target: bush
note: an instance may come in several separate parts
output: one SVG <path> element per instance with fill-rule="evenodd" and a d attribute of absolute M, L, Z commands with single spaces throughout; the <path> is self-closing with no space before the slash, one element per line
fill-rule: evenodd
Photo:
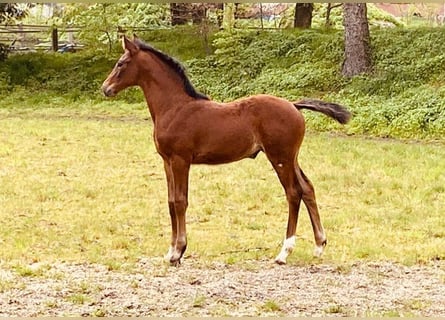
<path fill-rule="evenodd" d="M 215 44 L 215 55 L 204 59 L 190 61 L 190 70 L 199 84 L 206 88 L 209 95 L 222 100 L 229 100 L 256 93 L 270 93 L 292 100 L 304 97 L 312 97 L 335 101 L 342 103 L 349 107 L 354 113 L 353 121 L 344 130 L 351 134 L 364 134 L 385 137 L 418 138 L 441 138 L 445 129 L 443 125 L 443 116 L 445 112 L 444 93 L 440 88 L 445 84 L 445 76 L 442 70 L 445 61 L 445 30 L 441 28 L 420 28 L 414 29 L 393 28 L 371 30 L 373 51 L 374 74 L 355 77 L 351 79 L 342 78 L 340 71 L 343 55 L 343 46 L 342 33 L 338 31 L 307 30 L 303 31 L 293 30 L 278 32 L 241 32 L 230 38 L 224 34 L 219 35 Z M 310 128 L 318 130 L 343 130 L 330 120 L 312 113 L 305 113 Z"/>
<path fill-rule="evenodd" d="M 139 36 L 155 46 L 183 61 L 194 84 L 199 90 L 220 101 L 227 101 L 253 94 L 262 93 L 273 94 L 292 100 L 309 97 L 338 102 L 348 107 L 355 114 L 350 124 L 345 127 L 339 126 L 329 119 L 315 113 L 305 112 L 309 128 L 320 131 L 327 130 L 342 130 L 350 134 L 362 134 L 385 137 L 420 138 L 442 138 L 445 131 L 445 74 L 442 69 L 445 62 L 445 28 L 423 28 L 407 29 L 401 28 L 371 29 L 371 39 L 374 67 L 374 74 L 358 76 L 351 79 L 342 78 L 340 72 L 343 55 L 343 32 L 336 30 L 289 30 L 271 31 L 241 30 L 230 33 L 218 32 L 210 37 L 212 54 L 208 54 L 209 47 L 203 45 L 203 38 L 196 37 L 197 28 L 182 27 L 169 30 L 160 30 Z M 39 92 L 43 90 L 75 101 L 81 98 L 101 100 L 100 86 L 121 53 L 117 44 L 114 52 L 108 56 L 87 52 L 65 55 L 50 53 L 15 55 L 0 63 L 0 92 L 19 90 L 21 96 L 25 87 L 27 92 Z M 122 92 L 117 98 L 129 102 L 139 102 L 144 100 L 140 90 L 134 89 Z"/>
<path fill-rule="evenodd" d="M 46 90 L 58 95 L 69 95 L 76 96 L 78 93 L 86 96 L 93 96 L 98 93 L 102 82 L 113 65 L 115 61 L 103 56 L 95 56 L 89 53 L 83 54 L 71 54 L 45 53 L 29 53 L 25 54 L 17 54 L 11 57 L 0 66 L 0 70 L 8 76 L 6 82 L 11 91 L 15 87 L 25 87 L 31 92 Z"/>

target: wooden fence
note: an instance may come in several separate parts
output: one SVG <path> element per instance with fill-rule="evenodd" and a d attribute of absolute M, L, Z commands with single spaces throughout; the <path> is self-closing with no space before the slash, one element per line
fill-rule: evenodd
<path fill-rule="evenodd" d="M 12 52 L 17 51 L 57 51 L 62 52 L 80 49 L 84 47 L 84 46 L 76 40 L 76 33 L 87 30 L 85 27 L 56 27 L 45 25 L 32 25 L 19 24 L 15 25 L 0 25 L 0 43 L 6 45 Z M 123 27 L 116 27 L 116 31 L 118 34 L 123 33 L 127 30 L 134 32 L 156 30 L 156 28 L 144 27 L 127 26 Z"/>
<path fill-rule="evenodd" d="M 44 25 L 29 25 L 20 24 L 16 25 L 0 25 L 0 43 L 1 43 L 7 46 L 13 51 L 25 51 L 50 50 L 57 51 L 62 48 L 69 46 L 72 48 L 78 48 L 83 47 L 74 41 L 74 34 L 82 29 L 78 27 L 60 28 Z M 63 39 L 59 36 L 63 35 Z"/>

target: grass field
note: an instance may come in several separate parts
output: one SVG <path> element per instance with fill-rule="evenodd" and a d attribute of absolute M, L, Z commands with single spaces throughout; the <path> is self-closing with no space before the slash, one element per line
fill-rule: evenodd
<path fill-rule="evenodd" d="M 37 109 L 32 106 L 0 109 L 0 258 L 3 264 L 16 265 L 38 262 L 68 261 L 73 262 L 99 262 L 114 268 L 130 265 L 142 257 L 159 257 L 165 254 L 169 244 L 170 228 L 167 206 L 166 186 L 161 158 L 156 153 L 152 139 L 152 124 L 143 105 L 122 105 L 112 101 L 100 104 Z M 322 220 L 328 236 L 328 245 L 321 261 L 336 264 L 351 263 L 358 260 L 390 260 L 405 264 L 424 263 L 432 259 L 445 259 L 445 147 L 444 143 L 407 142 L 311 133 L 310 128 L 300 154 L 300 164 L 315 186 Z M 188 216 L 188 248 L 186 253 L 202 261 L 217 260 L 234 263 L 248 259 L 273 258 L 279 252 L 287 221 L 287 205 L 280 184 L 263 153 L 254 160 L 250 159 L 228 165 L 192 167 Z M 306 209 L 302 206 L 297 234 L 297 248 L 287 261 L 292 264 L 317 263 L 318 259 L 312 257 L 313 237 Z"/>

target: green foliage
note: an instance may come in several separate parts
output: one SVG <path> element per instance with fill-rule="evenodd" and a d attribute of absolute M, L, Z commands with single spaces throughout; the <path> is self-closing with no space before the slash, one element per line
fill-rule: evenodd
<path fill-rule="evenodd" d="M 368 20 L 371 26 L 402 26 L 403 24 L 400 20 L 396 18 L 392 15 L 381 9 L 380 9 L 373 4 L 368 2 L 367 7 L 367 12 Z"/>
<path fill-rule="evenodd" d="M 14 91 L 18 91 L 18 96 L 22 97 L 31 92 L 31 99 L 44 92 L 58 96 L 62 96 L 74 101 L 80 98 L 95 99 L 102 99 L 100 87 L 118 58 L 122 53 L 121 44 L 116 42 L 110 55 L 102 50 L 87 50 L 72 54 L 48 53 L 32 53 L 11 55 L 6 61 L 0 63 L 0 94 L 9 95 Z M 205 46 L 201 38 L 197 37 L 198 28 L 176 28 L 172 30 L 141 32 L 139 36 L 158 48 L 182 60 L 188 59 L 192 57 L 206 57 Z M 142 101 L 143 97 L 139 90 L 134 89 L 123 92 L 116 98 L 128 102 Z M 175 42 L 174 48 L 169 47 Z"/>
<path fill-rule="evenodd" d="M 165 29 L 161 29 L 145 31 L 138 31 L 137 36 L 159 49 L 184 62 L 193 59 L 200 59 L 204 58 L 214 51 L 213 50 L 212 42 L 215 38 L 215 33 L 213 28 L 209 28 L 207 35 L 200 26 L 190 26 L 177 26 L 174 28 L 166 30 Z M 119 54 L 122 51 L 121 46 L 119 46 Z"/>
<path fill-rule="evenodd" d="M 271 32 L 244 31 L 234 34 L 219 33 L 214 44 L 216 49 L 215 55 L 203 59 L 189 61 L 190 71 L 199 87 L 207 89 L 206 93 L 219 100 L 231 100 L 247 95 L 259 93 L 275 94 L 291 100 L 295 100 L 304 97 L 315 97 L 339 102 L 351 109 L 354 114 L 353 120 L 346 128 L 346 133 L 409 138 L 442 138 L 445 129 L 443 117 L 445 110 L 444 90 L 440 89 L 445 81 L 442 67 L 445 61 L 445 29 L 419 28 L 413 29 L 392 28 L 371 30 L 373 51 L 374 73 L 368 76 L 359 76 L 349 80 L 342 78 L 340 71 L 343 55 L 343 32 L 314 30 Z M 306 113 L 309 127 L 319 131 L 340 129 L 331 120 L 313 113 Z"/>
<path fill-rule="evenodd" d="M 129 26 L 147 28 L 164 27 L 168 25 L 168 4 L 139 3 L 97 3 L 95 4 L 72 4 L 66 6 L 63 17 L 56 22 L 67 26 L 71 25 L 84 26 L 78 35 L 79 40 L 84 44 L 90 47 L 97 48 L 104 48 L 100 45 L 106 44 L 111 47 L 117 40 L 117 26 L 122 27 L 124 31 L 133 31 L 125 29 Z"/>
<path fill-rule="evenodd" d="M 380 9 L 371 3 L 367 3 L 367 15 L 368 21 L 371 26 L 403 26 L 402 22 L 390 14 Z M 315 3 L 314 7 L 312 25 L 313 28 L 322 28 L 326 27 L 327 3 Z M 342 7 L 336 7 L 331 9 L 330 16 L 330 27 L 338 29 L 343 29 L 343 11 Z M 293 17 L 289 17 L 288 19 L 293 19 Z M 336 3 L 332 3 L 332 5 L 336 5 Z"/>
<path fill-rule="evenodd" d="M 313 30 L 292 30 L 272 32 L 247 31 L 243 30 L 235 33 L 219 32 L 213 44 L 215 49 L 214 55 L 208 57 L 203 61 L 202 59 L 189 61 L 189 69 L 191 74 L 203 75 L 194 78 L 198 86 L 204 88 L 213 98 L 221 100 L 231 100 L 245 95 L 263 92 L 274 94 L 296 96 L 301 95 L 302 89 L 317 91 L 321 88 L 325 89 L 327 81 L 320 83 L 320 77 L 324 78 L 326 74 L 330 74 L 329 79 L 336 74 L 342 53 L 341 48 L 340 33 L 323 33 Z"/>
<path fill-rule="evenodd" d="M 354 114 L 352 121 L 345 127 L 340 126 L 324 116 L 310 112 L 304 112 L 310 129 L 321 131 L 341 130 L 349 134 L 361 134 L 385 137 L 418 138 L 442 138 L 445 131 L 445 98 L 443 66 L 445 62 L 445 28 L 375 28 L 370 31 L 374 66 L 373 74 L 346 79 L 341 76 L 340 71 L 343 58 L 343 32 L 338 30 L 296 30 L 292 29 L 277 31 L 237 30 L 229 33 L 222 31 L 209 35 L 207 44 L 200 35 L 200 27 L 182 27 L 140 33 L 140 37 L 160 49 L 183 61 L 194 84 L 199 90 L 220 101 L 228 101 L 252 94 L 263 93 L 273 94 L 292 100 L 309 97 L 338 102 L 348 107 Z M 12 56 L 0 64 L 0 95 L 5 96 L 4 101 L 29 99 L 37 103 L 41 101 L 50 103 L 49 95 L 68 98 L 71 102 L 84 99 L 102 100 L 100 86 L 121 53 L 120 45 L 116 42 L 110 55 L 95 51 L 87 51 L 70 55 L 39 53 Z M 144 101 L 139 89 L 124 90 L 117 98 L 128 103 Z M 209 49 L 214 53 L 208 54 Z"/>
<path fill-rule="evenodd" d="M 388 137 L 413 138 L 440 138 L 444 136 L 445 132 L 444 122 L 445 110 L 445 90 L 424 85 L 419 87 L 409 88 L 401 94 L 389 98 L 377 95 L 354 98 L 345 97 L 343 93 L 331 96 L 332 99 L 342 99 L 346 105 L 350 105 L 354 112 L 354 116 L 353 120 L 347 129 L 350 134 L 364 134 L 373 136 Z"/>
<path fill-rule="evenodd" d="M 17 19 L 21 19 L 25 17 L 27 15 L 30 4 L 10 3 L 0 3 L 0 23 L 9 22 L 13 22 L 17 20 Z"/>
<path fill-rule="evenodd" d="M 28 9 L 31 5 L 30 4 L 10 3 L 0 3 L 0 23 L 14 23 L 19 20 L 25 18 L 28 13 Z M 9 52 L 9 48 L 7 45 L 0 43 L 0 62 L 6 60 Z"/>
<path fill-rule="evenodd" d="M 280 16 L 270 20 L 268 19 L 264 19 L 260 22 L 260 18 L 240 19 L 235 21 L 235 27 L 241 29 L 250 27 L 251 28 L 259 28 L 262 26 L 265 28 L 292 28 L 294 24 L 295 4 L 288 4 L 288 7 L 284 11 L 280 12 Z M 367 13 L 368 21 L 371 26 L 402 26 L 403 24 L 400 20 L 371 3 L 367 3 Z M 326 20 L 328 5 L 328 3 L 313 3 L 314 6 L 312 14 L 312 21 L 311 28 L 326 28 Z M 330 23 L 329 28 L 343 29 L 343 11 L 342 6 L 331 8 L 329 21 Z M 238 11 L 244 11 L 249 10 L 250 4 L 238 4 Z M 330 3 L 334 6 L 339 3 Z"/>
<path fill-rule="evenodd" d="M 0 89 L 24 88 L 31 93 L 46 90 L 58 95 L 68 95 L 69 97 L 76 98 L 81 95 L 93 95 L 97 94 L 108 69 L 112 67 L 115 62 L 114 60 L 101 55 L 97 56 L 90 53 L 85 54 L 67 55 L 63 55 L 55 53 L 36 53 L 13 56 L 0 66 L 0 73 L 7 75 L 7 79 L 3 79 L 3 85 L 0 85 Z"/>

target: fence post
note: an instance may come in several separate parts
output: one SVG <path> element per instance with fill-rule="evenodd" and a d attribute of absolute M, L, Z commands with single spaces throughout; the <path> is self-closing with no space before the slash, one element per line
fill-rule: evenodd
<path fill-rule="evenodd" d="M 52 33 L 52 49 L 55 53 L 56 52 L 58 51 L 58 29 L 54 27 L 53 26 Z"/>
<path fill-rule="evenodd" d="M 24 47 L 25 39 L 25 33 L 23 31 L 23 25 L 21 22 L 18 26 L 19 32 L 19 48 L 20 48 Z"/>

